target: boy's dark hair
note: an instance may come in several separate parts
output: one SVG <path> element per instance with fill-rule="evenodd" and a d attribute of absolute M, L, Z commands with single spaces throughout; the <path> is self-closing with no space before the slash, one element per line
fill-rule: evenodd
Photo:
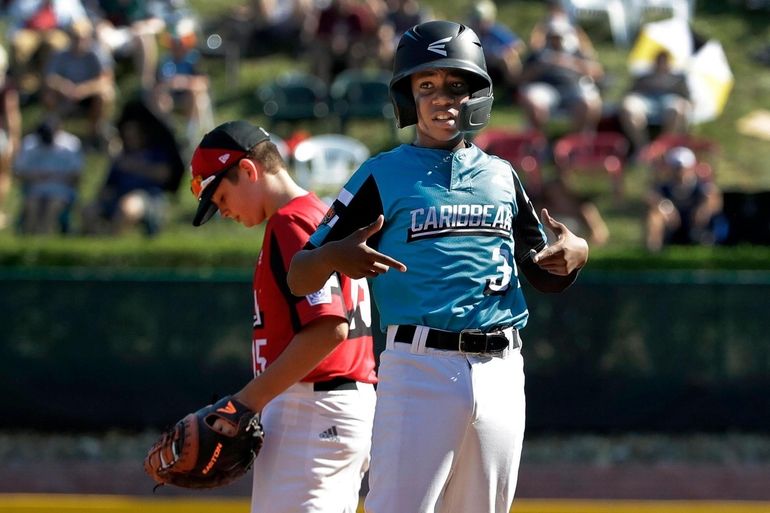
<path fill-rule="evenodd" d="M 275 174 L 281 169 L 286 169 L 286 164 L 275 144 L 271 141 L 264 141 L 251 148 L 244 158 L 259 162 L 263 165 L 265 170 L 271 174 Z M 225 179 L 234 184 L 238 184 L 238 179 L 237 166 L 233 166 L 225 175 Z"/>

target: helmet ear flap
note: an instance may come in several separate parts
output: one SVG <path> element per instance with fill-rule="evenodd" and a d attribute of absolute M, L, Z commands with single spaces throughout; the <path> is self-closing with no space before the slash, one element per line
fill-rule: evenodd
<path fill-rule="evenodd" d="M 396 120 L 398 128 L 403 128 L 417 123 L 417 114 L 416 107 L 413 96 L 411 92 L 411 88 L 405 88 L 403 80 L 391 87 L 391 98 L 396 116 Z"/>

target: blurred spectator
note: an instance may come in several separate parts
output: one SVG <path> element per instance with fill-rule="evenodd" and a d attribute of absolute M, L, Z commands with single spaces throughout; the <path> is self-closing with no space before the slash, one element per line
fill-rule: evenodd
<path fill-rule="evenodd" d="M 379 29 L 380 51 L 380 67 L 384 69 L 392 68 L 396 47 L 403 33 L 413 26 L 430 20 L 433 16 L 429 8 L 422 7 L 418 0 L 385 0 L 386 8 L 384 20 Z"/>
<path fill-rule="evenodd" d="M 22 207 L 19 226 L 21 232 L 27 234 L 50 234 L 58 232 L 65 233 L 69 231 L 69 223 L 71 210 L 76 200 L 79 182 L 84 164 L 81 142 L 75 135 L 61 130 L 59 121 L 54 118 L 49 118 L 38 126 L 36 130 L 24 137 L 20 151 L 15 161 L 14 170 L 19 180 L 22 193 Z"/>
<path fill-rule="evenodd" d="M 491 0 L 480 0 L 473 5 L 469 19 L 469 25 L 479 37 L 484 52 L 487 68 L 494 85 L 503 88 L 507 97 L 512 97 L 516 89 L 522 69 L 521 56 L 527 48 L 524 42 L 505 25 L 497 21 L 497 5 Z"/>
<path fill-rule="evenodd" d="M 141 225 L 148 236 L 153 236 L 161 230 L 168 213 L 167 194 L 176 192 L 185 169 L 178 146 L 170 128 L 162 121 L 141 101 L 131 101 L 126 104 L 117 125 L 118 131 L 123 145 L 122 149 L 112 160 L 106 181 L 93 203 L 84 209 L 84 231 L 89 234 L 120 234 L 131 228 Z"/>
<path fill-rule="evenodd" d="M 150 90 L 154 82 L 154 73 L 157 65 L 158 53 L 156 37 L 164 29 L 165 21 L 150 11 L 150 0 L 86 0 L 85 2 L 93 23 L 97 40 L 108 49 L 116 60 L 131 59 L 136 73 L 140 78 L 141 87 L 146 91 Z"/>
<path fill-rule="evenodd" d="M 722 204 L 722 193 L 712 181 L 700 178 L 696 171 L 696 155 L 687 147 L 675 147 L 668 151 L 664 159 L 663 176 L 659 177 L 653 184 L 647 198 L 648 208 L 646 223 L 646 248 L 651 251 L 659 251 L 664 245 L 671 244 L 689 245 L 694 244 L 713 244 L 718 242 L 725 236 L 725 224 L 721 216 Z"/>
<path fill-rule="evenodd" d="M 206 27 L 207 32 L 220 37 L 229 45 L 236 48 L 240 56 L 259 57 L 281 53 L 297 56 L 302 50 L 302 35 L 305 19 L 314 7 L 315 0 L 248 0 L 242 3 L 234 5 L 230 10 Z M 210 49 L 220 48 L 219 43 Z"/>
<path fill-rule="evenodd" d="M 80 0 L 13 0 L 8 9 L 8 37 L 11 47 L 11 71 L 20 92 L 25 99 L 30 98 L 40 91 L 42 73 L 51 54 L 66 48 L 68 41 L 66 30 L 75 22 L 86 18 L 86 12 Z"/>
<path fill-rule="evenodd" d="M 602 101 L 596 82 L 603 78 L 603 68 L 599 62 L 582 54 L 579 50 L 570 50 L 564 47 L 565 36 L 571 33 L 569 25 L 562 21 L 552 21 L 548 28 L 545 47 L 532 53 L 526 60 L 521 78 L 520 101 L 532 127 L 542 131 L 554 112 L 566 110 L 571 120 L 574 131 L 594 131 L 601 115 Z"/>
<path fill-rule="evenodd" d="M 18 93 L 12 80 L 8 75 L 8 56 L 4 47 L 0 45 L 0 230 L 7 226 L 7 215 L 4 210 L 6 199 L 11 187 L 12 163 L 14 155 L 18 149 L 21 130 L 21 114 Z"/>
<path fill-rule="evenodd" d="M 71 39 L 69 48 L 53 55 L 46 70 L 43 100 L 48 112 L 64 120 L 77 113 L 85 112 L 89 123 L 90 133 L 90 144 L 98 148 L 104 147 L 109 142 L 110 130 L 108 122 L 115 95 L 115 83 L 112 60 L 93 37 L 93 28 L 89 20 L 75 22 L 68 30 Z"/>
<path fill-rule="evenodd" d="M 350 68 L 361 68 L 368 60 L 376 60 L 382 52 L 379 47 L 382 43 L 378 32 L 385 15 L 385 5 L 379 0 L 329 0 L 326 6 L 312 12 L 306 19 L 304 30 L 305 45 L 311 69 L 311 73 L 321 78 L 329 85 L 340 71 Z"/>
<path fill-rule="evenodd" d="M 731 0 L 730 4 L 741 4 L 742 7 L 748 10 L 756 11 L 757 10 L 770 10 L 770 0 Z"/>
<path fill-rule="evenodd" d="M 557 177 L 543 184 L 540 195 L 532 200 L 539 208 L 547 208 L 550 214 L 556 217 L 574 233 L 589 240 L 594 245 L 600 246 L 606 244 L 609 238 L 609 230 L 597 207 L 590 199 L 582 197 L 571 188 L 563 177 Z"/>
<path fill-rule="evenodd" d="M 636 78 L 630 89 L 621 100 L 619 119 L 624 131 L 632 143 L 636 152 L 648 142 L 649 136 L 648 129 L 650 125 L 661 126 L 661 133 L 670 133 L 685 132 L 692 106 L 686 75 L 671 71 L 671 55 L 666 51 L 662 51 L 656 55 L 654 67 L 651 71 Z"/>
<path fill-rule="evenodd" d="M 565 32 L 563 46 L 570 52 L 580 51 L 581 54 L 587 57 L 596 58 L 596 54 L 594 46 L 586 32 L 582 28 L 571 21 L 563 5 L 562 0 L 546 0 L 547 13 L 543 19 L 536 24 L 531 31 L 529 45 L 531 51 L 536 51 L 545 47 L 547 43 L 547 37 L 551 24 L 555 22 L 563 24 L 568 28 Z"/>
<path fill-rule="evenodd" d="M 158 66 L 156 83 L 153 93 L 153 101 L 160 113 L 168 114 L 178 110 L 184 118 L 187 141 L 197 141 L 203 133 L 214 127 L 213 115 L 209 87 L 209 78 L 200 68 L 200 54 L 196 47 L 196 37 L 193 26 L 188 23 L 189 20 L 182 20 L 165 31 L 163 40 L 167 43 L 168 53 L 162 56 Z"/>

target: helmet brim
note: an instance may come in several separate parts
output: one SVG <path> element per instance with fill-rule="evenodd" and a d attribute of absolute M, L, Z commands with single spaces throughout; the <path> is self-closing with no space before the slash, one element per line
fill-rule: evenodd
<path fill-rule="evenodd" d="M 492 88 L 492 82 L 487 72 L 478 66 L 463 59 L 445 58 L 422 63 L 402 71 L 394 76 L 391 81 L 391 88 L 398 87 L 403 87 L 402 81 L 419 72 L 435 69 L 449 69 L 467 72 L 473 81 L 471 85 L 471 90 L 475 92 L 481 89 Z"/>

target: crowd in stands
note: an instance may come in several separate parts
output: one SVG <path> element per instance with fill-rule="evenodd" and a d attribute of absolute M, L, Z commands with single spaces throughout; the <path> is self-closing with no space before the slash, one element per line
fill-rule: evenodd
<path fill-rule="evenodd" d="M 2 4 L 7 36 L 0 50 L 0 229 L 7 228 L 26 234 L 69 233 L 75 225 L 81 234 L 118 234 L 133 226 L 141 226 L 149 236 L 159 232 L 167 215 L 167 198 L 178 189 L 184 169 L 184 141 L 193 142 L 214 125 L 208 78 L 200 66 L 197 18 L 181 0 L 9 0 Z M 108 156 L 105 183 L 92 201 L 80 197 L 79 191 L 88 151 Z M 20 209 L 16 216 L 7 210 L 8 192 L 14 179 L 20 193 Z M 118 79 L 123 66 L 129 67 L 130 81 L 136 84 L 136 90 L 121 90 Z M 25 112 L 33 112 L 37 119 L 21 119 Z M 21 134 L 24 125 L 30 133 Z"/>
<path fill-rule="evenodd" d="M 140 225 L 148 235 L 158 234 L 169 214 L 168 198 L 180 184 L 187 143 L 195 143 L 214 123 L 211 83 L 202 64 L 206 44 L 199 19 L 182 0 L 5 0 L 2 10 L 7 19 L 7 39 L 0 51 L 0 226 L 31 234 L 72 232 L 72 216 L 77 214 L 81 234 L 118 234 Z M 692 104 L 685 75 L 672 68 L 670 54 L 661 50 L 647 73 L 626 77 L 627 89 L 615 104 L 605 97 L 605 69 L 589 34 L 569 16 L 561 0 L 543 0 L 543 15 L 526 34 L 517 34 L 501 20 L 494 0 L 477 0 L 456 16 L 479 35 L 495 90 L 496 103 L 520 108 L 523 125 L 515 129 L 522 134 L 537 134 L 548 141 L 548 149 L 534 156 L 538 167 L 553 162 L 552 152 L 556 139 L 566 134 L 598 134 L 609 130 L 621 134 L 628 145 L 605 166 L 607 173 L 621 173 L 625 163 L 650 164 L 640 157 L 649 143 L 662 134 L 688 134 Z M 353 69 L 390 70 L 397 40 L 410 27 L 433 18 L 433 12 L 418 0 L 249 0 L 214 20 L 217 36 L 238 50 L 241 59 L 283 53 L 306 63 L 306 70 L 329 88 L 343 72 Z M 720 206 L 715 180 L 696 174 L 698 185 L 693 185 L 685 141 L 660 158 L 670 173 L 650 173 L 650 209 L 645 219 L 647 248 L 655 252 L 667 243 L 715 243 L 719 237 L 703 234 L 712 228 Z M 555 166 L 555 174 L 534 187 L 533 201 L 574 222 L 575 232 L 600 245 L 610 240 L 609 230 L 595 204 L 571 189 L 572 178 Z M 85 154 L 93 150 L 110 156 L 104 184 L 93 200 L 78 197 Z M 5 210 L 11 177 L 15 175 L 22 198 L 18 216 Z M 118 93 L 118 72 L 129 66 L 137 94 Z M 25 123 L 30 133 L 22 134 L 21 112 L 30 104 L 40 105 L 41 119 Z M 687 196 L 688 206 L 679 208 L 681 196 Z M 709 208 L 692 206 L 701 201 Z"/>

